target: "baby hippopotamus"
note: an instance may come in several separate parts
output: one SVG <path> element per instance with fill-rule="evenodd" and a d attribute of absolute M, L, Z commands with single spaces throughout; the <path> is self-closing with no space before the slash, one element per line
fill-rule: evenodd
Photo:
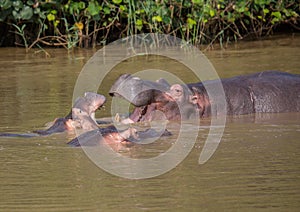
<path fill-rule="evenodd" d="M 33 132 L 40 134 L 41 135 L 48 135 L 54 133 L 62 132 L 67 131 L 71 131 L 75 129 L 76 128 L 80 128 L 84 127 L 86 130 L 90 130 L 94 129 L 97 124 L 95 118 L 95 111 L 104 105 L 104 104 L 106 100 L 105 96 L 96 93 L 90 92 L 86 92 L 83 97 L 78 97 L 75 102 L 69 114 L 65 117 L 56 119 L 51 127 L 45 130 L 38 130 Z M 91 119 L 91 122 L 85 122 L 80 119 Z M 82 126 L 81 123 L 87 123 L 90 125 L 88 126 Z M 90 124 L 94 122 L 93 126 Z"/>
<path fill-rule="evenodd" d="M 95 118 L 95 111 L 103 106 L 106 100 L 104 96 L 99 94 L 90 92 L 86 92 L 83 97 L 79 97 L 75 102 L 70 112 L 67 116 L 60 118 L 55 119 L 52 125 L 47 129 L 43 130 L 39 130 L 33 131 L 35 133 L 24 134 L 4 133 L 0 133 L 0 136 L 4 137 L 33 137 L 41 135 L 43 136 L 66 131 L 72 131 L 77 128 L 87 130 L 92 130 L 98 128 Z"/>
<path fill-rule="evenodd" d="M 158 131 L 154 129 L 150 128 L 139 132 L 136 128 L 130 127 L 126 129 L 122 130 L 118 130 L 115 126 L 109 126 L 105 128 L 98 128 L 98 129 L 86 132 L 73 139 L 66 144 L 75 147 L 83 146 L 94 147 L 104 144 L 108 145 L 112 150 L 117 151 L 127 149 L 137 144 L 138 145 L 146 139 L 153 138 L 158 138 L 164 136 L 169 136 L 172 134 L 168 130 Z"/>
<path fill-rule="evenodd" d="M 100 142 L 104 142 L 110 146 L 119 145 L 131 146 L 133 144 L 132 140 L 138 139 L 137 130 L 134 128 L 130 127 L 126 130 L 118 131 L 116 127 L 114 126 L 109 126 L 105 128 L 98 128 L 94 130 L 84 133 L 73 139 L 67 143 L 68 145 L 76 147 L 81 146 L 96 146 L 100 144 Z"/>

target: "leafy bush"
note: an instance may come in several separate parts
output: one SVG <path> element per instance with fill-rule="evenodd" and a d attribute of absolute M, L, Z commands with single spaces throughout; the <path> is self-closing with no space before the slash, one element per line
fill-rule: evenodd
<path fill-rule="evenodd" d="M 8 35 L 10 39 L 15 39 L 15 35 L 7 33 L 11 31 L 20 36 L 21 40 L 15 40 L 18 44 L 22 44 L 28 49 L 35 45 L 60 46 L 70 49 L 76 46 L 85 47 L 94 46 L 98 43 L 104 44 L 117 38 L 144 32 L 157 32 L 171 34 L 189 41 L 194 44 L 211 44 L 217 41 L 221 43 L 234 40 L 242 39 L 246 37 L 258 37 L 269 35 L 278 25 L 287 24 L 299 31 L 299 1 L 251 0 L 247 1 L 241 0 L 232 1 L 228 0 L 148 0 L 141 1 L 127 0 L 107 0 L 103 1 L 97 0 L 85 1 L 69 0 L 65 1 L 51 0 L 0 0 L 0 26 L 4 26 L 0 35 Z"/>

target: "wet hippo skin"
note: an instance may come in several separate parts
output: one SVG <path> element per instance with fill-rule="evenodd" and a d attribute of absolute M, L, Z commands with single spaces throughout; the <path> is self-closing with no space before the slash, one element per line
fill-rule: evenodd
<path fill-rule="evenodd" d="M 136 130 L 133 128 L 128 128 L 127 130 L 121 131 L 119 132 L 116 127 L 112 126 L 109 126 L 105 128 L 99 128 L 95 130 L 89 131 L 85 133 L 78 136 L 67 143 L 68 145 L 76 147 L 81 146 L 94 146 L 98 145 L 102 138 L 105 140 L 103 141 L 110 144 L 113 143 L 120 143 L 126 144 L 129 138 L 131 137 L 135 137 L 136 135 Z"/>
<path fill-rule="evenodd" d="M 86 92 L 83 97 L 78 97 L 75 102 L 70 112 L 67 116 L 63 118 L 59 118 L 55 120 L 53 125 L 49 128 L 45 130 L 43 130 L 33 131 L 41 135 L 48 135 L 54 133 L 68 131 L 73 130 L 76 128 L 82 128 L 84 121 L 82 120 L 89 118 L 94 121 L 94 124 L 97 125 L 95 119 L 95 111 L 105 104 L 106 98 L 102 95 L 91 92 Z M 89 123 L 90 128 L 88 129 L 87 126 L 83 126 L 86 130 L 91 130 L 96 128 L 90 124 Z"/>
<path fill-rule="evenodd" d="M 161 79 L 156 82 L 149 81 L 143 80 L 137 77 L 135 77 L 129 74 L 122 74 L 116 81 L 112 86 L 109 92 L 110 96 L 120 96 L 124 98 L 131 103 L 136 106 L 143 106 L 149 104 L 155 100 L 151 98 L 155 98 L 157 96 L 156 93 L 158 90 L 167 91 L 169 88 L 169 84 L 163 79 Z"/>
<path fill-rule="evenodd" d="M 102 95 L 90 92 L 86 92 L 83 97 L 79 97 L 75 102 L 69 114 L 65 117 L 55 119 L 52 125 L 48 129 L 42 130 L 37 130 L 32 133 L 24 134 L 4 133 L 0 133 L 0 136 L 11 137 L 33 137 L 41 135 L 43 136 L 66 131 L 72 131 L 77 128 L 87 130 L 91 130 L 96 129 L 97 125 L 94 116 L 95 111 L 105 104 L 106 98 Z"/>
<path fill-rule="evenodd" d="M 158 132 L 157 130 L 150 128 L 139 132 L 136 128 L 130 127 L 125 130 L 119 130 L 114 126 L 111 125 L 105 128 L 99 128 L 95 130 L 89 131 L 78 136 L 67 143 L 68 145 L 76 147 L 83 146 L 96 146 L 100 144 L 100 142 L 104 142 L 112 147 L 119 144 L 124 146 L 129 147 L 142 141 L 149 138 L 154 138 L 162 136 L 170 136 L 172 135 L 169 131 L 165 129 L 161 132 Z"/>
<path fill-rule="evenodd" d="M 164 115 L 166 119 L 171 120 L 187 119 L 191 118 L 197 114 L 201 117 L 205 117 L 219 115 L 237 115 L 255 113 L 269 113 L 296 112 L 300 112 L 300 75 L 276 71 L 267 71 L 253 74 L 218 80 L 214 80 L 188 84 L 186 86 L 177 84 L 170 86 L 167 90 L 164 82 L 164 89 L 157 89 L 162 85 L 158 82 L 151 82 L 151 87 L 149 81 L 146 81 L 146 87 L 148 88 L 147 95 L 143 95 L 138 94 L 138 90 L 133 88 L 128 90 L 124 84 L 126 83 L 131 86 L 143 87 L 143 80 L 126 74 L 126 80 L 121 76 L 113 86 L 110 92 L 110 96 L 120 96 L 126 99 L 136 107 L 129 117 L 132 122 L 159 120 L 155 115 L 156 111 L 161 111 Z M 220 83 L 222 83 L 225 95 L 225 102 L 220 100 L 220 94 L 214 95 L 209 95 L 207 88 L 212 89 Z M 221 111 L 217 109 L 225 106 L 227 110 Z M 121 88 L 117 89 L 119 84 L 123 84 Z M 123 88 L 125 88 L 126 95 L 123 94 Z M 128 96 L 132 97 L 135 96 L 135 98 L 128 98 Z M 143 101 L 138 101 L 139 97 Z M 142 102 L 143 104 L 137 104 Z"/>
<path fill-rule="evenodd" d="M 224 89 L 227 108 L 226 113 L 229 115 L 237 115 L 255 113 L 271 113 L 294 112 L 300 112 L 300 75 L 276 71 L 266 71 L 258 73 L 230 78 L 221 80 Z M 213 86 L 216 81 L 208 81 L 201 83 L 189 84 L 188 87 L 193 91 L 202 116 L 218 115 L 218 111 L 211 110 L 212 105 L 222 104 L 216 99 L 210 99 L 204 86 Z"/>
<path fill-rule="evenodd" d="M 150 81 L 146 81 L 134 76 L 128 74 L 124 74 L 119 77 L 110 89 L 109 93 L 111 96 L 122 97 L 128 101 L 136 107 L 133 112 L 127 120 L 123 120 L 123 123 L 138 122 L 157 120 L 178 120 L 182 118 L 181 116 L 184 116 L 184 119 L 188 119 L 198 113 L 195 103 L 191 103 L 190 101 L 186 101 L 192 94 L 189 89 L 181 85 L 175 86 L 177 85 L 170 86 L 165 79 L 160 79 L 154 82 Z M 182 93 L 180 94 L 176 92 L 179 88 Z M 157 113 L 158 110 L 162 113 Z M 182 111 L 180 114 L 180 109 Z"/>

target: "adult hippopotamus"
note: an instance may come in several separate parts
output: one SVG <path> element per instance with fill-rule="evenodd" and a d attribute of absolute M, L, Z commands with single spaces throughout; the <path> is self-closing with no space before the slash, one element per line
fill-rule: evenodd
<path fill-rule="evenodd" d="M 157 111 L 164 113 L 165 118 L 169 120 L 190 119 L 197 113 L 200 117 L 205 117 L 219 115 L 238 115 L 254 113 L 300 112 L 300 75 L 276 71 L 267 71 L 258 73 L 219 80 L 213 80 L 183 85 L 175 84 L 166 88 L 166 83 L 145 81 L 127 74 L 119 77 L 110 91 L 110 96 L 120 96 L 126 99 L 136 107 L 129 117 L 129 121 L 136 122 L 157 120 L 161 115 L 158 117 L 155 115 Z M 220 83 L 223 85 L 225 97 L 224 101 L 220 101 L 220 94 L 210 95 L 207 88 L 211 90 Z M 146 88 L 148 91 L 142 90 L 135 88 Z M 218 108 L 225 108 L 225 110 L 219 111 Z"/>
<path fill-rule="evenodd" d="M 70 112 L 67 116 L 60 118 L 55 119 L 52 125 L 47 129 L 43 130 L 39 130 L 33 131 L 35 133 L 25 134 L 4 133 L 0 133 L 0 136 L 11 137 L 32 137 L 42 135 L 49 135 L 54 133 L 58 133 L 66 131 L 72 131 L 77 128 L 87 130 L 92 130 L 98 128 L 95 118 L 95 111 L 101 107 L 102 107 L 106 100 L 106 98 L 102 95 L 90 92 L 86 92 L 83 97 L 77 98 Z"/>
<path fill-rule="evenodd" d="M 198 114 L 196 103 L 191 100 L 192 92 L 184 85 L 174 85 L 170 86 L 168 82 L 164 79 L 160 79 L 154 82 L 143 80 L 129 74 L 124 74 L 119 77 L 110 89 L 109 93 L 111 96 L 122 97 L 128 101 L 136 107 L 128 119 L 121 121 L 124 123 L 130 123 L 166 119 L 171 120 L 188 119 Z M 156 113 L 158 110 L 164 114 Z"/>
<path fill-rule="evenodd" d="M 112 86 L 109 92 L 110 95 L 113 96 L 122 97 L 137 107 L 146 105 L 151 104 L 151 103 L 156 101 L 155 98 L 160 96 L 157 94 L 161 94 L 161 91 L 167 91 L 169 88 L 169 84 L 163 79 L 159 79 L 158 81 L 154 82 L 140 79 L 139 77 L 136 77 L 129 74 L 122 74 L 116 81 Z"/>
<path fill-rule="evenodd" d="M 272 113 L 295 112 L 300 112 L 300 74 L 292 74 L 284 72 L 274 71 L 265 71 L 247 75 L 224 79 L 220 80 L 224 89 L 227 108 L 226 113 L 229 115 L 238 115 L 254 113 Z M 218 112 L 210 109 L 212 104 L 216 104 L 217 99 L 211 99 L 208 95 L 205 87 L 213 87 L 216 81 L 208 81 L 201 83 L 189 84 L 188 87 L 192 89 L 202 116 L 207 116 L 214 115 Z"/>

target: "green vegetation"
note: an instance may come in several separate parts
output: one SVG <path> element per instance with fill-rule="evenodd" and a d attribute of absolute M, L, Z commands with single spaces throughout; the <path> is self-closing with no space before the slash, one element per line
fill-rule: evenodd
<path fill-rule="evenodd" d="M 234 1 L 228 0 L 149 0 L 142 1 L 126 0 L 96 0 L 86 1 L 66 0 L 62 1 L 56 0 L 0 0 L 0 39 L 0 45 L 21 45 L 29 49 L 33 47 L 48 46 L 60 46 L 70 49 L 74 47 L 89 47 L 98 44 L 105 44 L 119 38 L 139 33 L 156 32 L 170 34 L 186 40 L 194 44 L 212 44 L 216 42 L 222 43 L 230 41 L 234 41 L 248 37 L 254 38 L 269 35 L 276 27 L 284 25 L 299 31 L 299 12 L 300 6 L 298 0 L 289 0 L 285 1 L 279 0 L 238 0 Z"/>

